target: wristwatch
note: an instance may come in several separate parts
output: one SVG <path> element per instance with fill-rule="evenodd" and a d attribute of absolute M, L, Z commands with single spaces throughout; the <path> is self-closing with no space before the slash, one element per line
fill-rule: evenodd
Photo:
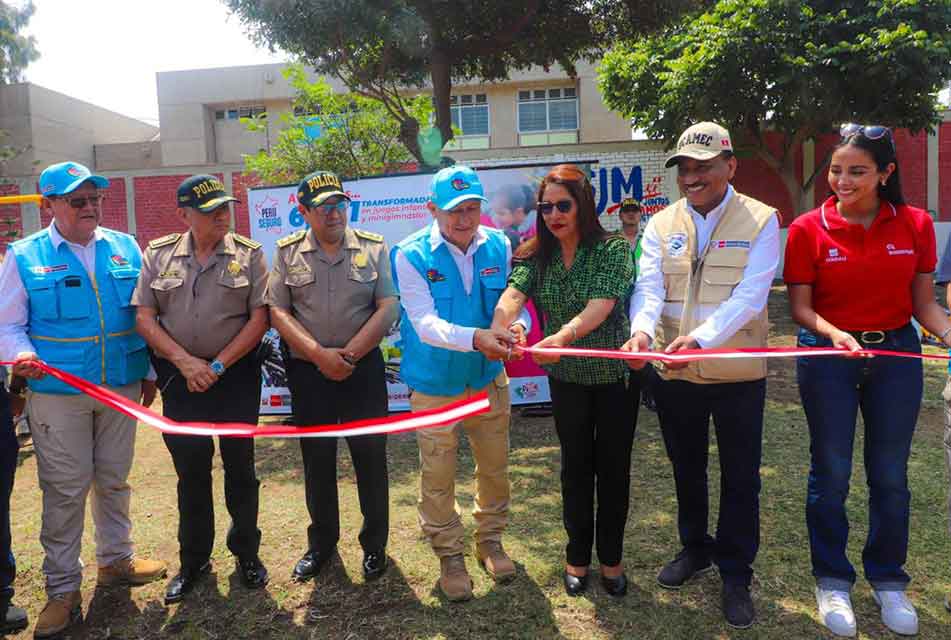
<path fill-rule="evenodd" d="M 212 371 L 219 377 L 223 375 L 226 369 L 226 368 L 220 360 L 216 359 L 209 364 Z"/>

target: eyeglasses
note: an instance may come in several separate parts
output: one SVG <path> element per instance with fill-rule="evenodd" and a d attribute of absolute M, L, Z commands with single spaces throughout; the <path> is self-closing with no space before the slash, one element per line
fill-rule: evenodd
<path fill-rule="evenodd" d="M 344 216 L 348 206 L 348 200 L 341 200 L 331 204 L 321 204 L 314 207 L 313 208 L 325 216 L 328 216 L 335 211 Z"/>
<path fill-rule="evenodd" d="M 840 126 L 840 136 L 844 139 L 859 134 L 870 140 L 877 140 L 886 137 L 894 149 L 894 142 L 890 128 L 880 125 L 862 125 L 854 123 L 847 123 Z"/>
<path fill-rule="evenodd" d="M 79 210 L 84 208 L 88 205 L 96 208 L 100 207 L 105 197 L 101 194 L 98 194 L 90 196 L 82 196 L 70 198 L 60 197 L 59 199 L 66 201 L 71 208 Z"/>
<path fill-rule="evenodd" d="M 536 210 L 543 216 L 551 215 L 556 207 L 562 213 L 568 213 L 572 208 L 574 204 L 571 200 L 566 199 L 564 200 L 560 200 L 554 203 L 546 201 L 541 201 L 536 204 Z"/>

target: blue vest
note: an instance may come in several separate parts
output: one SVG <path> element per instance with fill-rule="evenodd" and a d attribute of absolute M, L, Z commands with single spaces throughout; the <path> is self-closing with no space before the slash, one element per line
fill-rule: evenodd
<path fill-rule="evenodd" d="M 431 224 L 399 242 L 391 252 L 392 270 L 398 290 L 399 283 L 396 277 L 395 256 L 398 249 L 427 282 L 439 317 L 453 324 L 484 329 L 490 327 L 496 304 L 506 286 L 506 239 L 501 231 L 485 227 L 489 239 L 474 254 L 473 282 L 470 293 L 466 294 L 460 274 L 445 241 L 433 252 L 430 242 Z M 401 358 L 401 377 L 410 388 L 430 395 L 451 396 L 462 393 L 466 388 L 481 389 L 488 385 L 502 370 L 502 363 L 488 360 L 479 352 L 463 352 L 431 346 L 421 341 L 407 315 L 405 308 L 401 308 L 400 338 Z"/>
<path fill-rule="evenodd" d="M 120 386 L 141 380 L 148 372 L 148 352 L 144 341 L 135 330 L 135 308 L 130 303 L 141 267 L 141 253 L 134 239 L 129 235 L 100 227 L 103 238 L 96 242 L 95 282 L 91 281 L 85 268 L 64 241 L 56 250 L 47 229 L 10 244 L 29 302 L 28 332 L 39 358 L 51 365 L 93 383 Z M 80 392 L 48 375 L 40 380 L 29 380 L 29 387 L 36 392 L 59 394 L 76 394 Z"/>

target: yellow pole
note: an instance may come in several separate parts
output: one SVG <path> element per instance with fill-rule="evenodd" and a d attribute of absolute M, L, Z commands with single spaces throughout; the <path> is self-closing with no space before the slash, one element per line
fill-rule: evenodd
<path fill-rule="evenodd" d="M 38 194 L 26 194 L 22 195 L 0 196 L 0 205 L 26 204 L 31 203 L 40 204 L 42 196 Z"/>

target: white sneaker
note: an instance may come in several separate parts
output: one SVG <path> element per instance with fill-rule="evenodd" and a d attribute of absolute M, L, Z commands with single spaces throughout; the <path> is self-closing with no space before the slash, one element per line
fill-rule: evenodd
<path fill-rule="evenodd" d="M 821 622 L 835 635 L 845 637 L 854 637 L 856 633 L 856 623 L 849 592 L 837 590 L 828 590 L 816 587 L 815 593 Z"/>
<path fill-rule="evenodd" d="M 873 590 L 873 597 L 875 601 L 881 608 L 882 621 L 887 628 L 900 635 L 916 635 L 918 631 L 918 617 L 915 609 L 903 591 L 881 591 Z"/>

